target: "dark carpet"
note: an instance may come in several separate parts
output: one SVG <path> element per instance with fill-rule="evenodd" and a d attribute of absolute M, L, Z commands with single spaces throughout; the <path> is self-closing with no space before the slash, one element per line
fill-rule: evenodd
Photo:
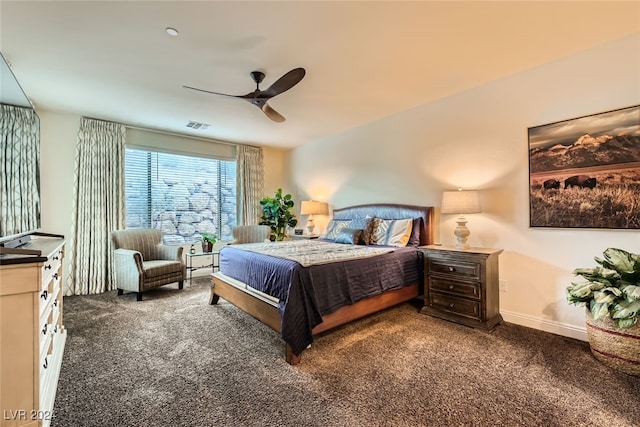
<path fill-rule="evenodd" d="M 284 344 L 275 332 L 223 300 L 215 307 L 208 304 L 209 284 L 203 279 L 180 290 L 172 285 L 146 293 L 142 302 L 136 302 L 134 293 L 117 296 L 115 291 L 99 295 L 64 297 L 64 320 L 68 333 L 52 426 L 451 426 L 640 426 L 640 379 L 609 369 L 592 357 L 587 343 L 504 322 L 489 334 L 418 313 L 418 301 L 397 306 L 317 337 L 312 347 L 303 353 L 301 365 L 289 366 L 284 360 Z"/>

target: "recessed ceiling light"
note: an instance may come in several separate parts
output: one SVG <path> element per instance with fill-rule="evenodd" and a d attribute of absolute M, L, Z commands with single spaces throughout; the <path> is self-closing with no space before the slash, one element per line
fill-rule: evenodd
<path fill-rule="evenodd" d="M 178 35 L 178 31 L 174 28 L 170 27 L 167 27 L 165 30 L 168 35 L 172 36 L 176 36 Z"/>

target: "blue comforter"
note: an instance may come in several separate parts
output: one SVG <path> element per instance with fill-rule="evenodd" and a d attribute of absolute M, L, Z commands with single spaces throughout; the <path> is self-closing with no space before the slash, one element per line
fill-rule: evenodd
<path fill-rule="evenodd" d="M 313 340 L 312 329 L 322 322 L 322 316 L 329 314 L 346 305 L 353 304 L 363 299 L 412 284 L 420 283 L 421 271 L 420 257 L 415 247 L 397 248 L 392 252 L 366 258 L 315 265 L 304 267 L 295 261 L 243 250 L 240 245 L 236 246 L 225 246 L 220 252 L 220 272 L 267 294 L 279 299 L 279 309 L 281 316 L 281 333 L 283 338 L 291 347 L 295 354 L 300 354 Z"/>

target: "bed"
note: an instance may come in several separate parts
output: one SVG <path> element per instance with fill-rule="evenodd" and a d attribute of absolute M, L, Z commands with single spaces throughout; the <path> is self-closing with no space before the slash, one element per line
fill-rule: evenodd
<path fill-rule="evenodd" d="M 335 209 L 329 228 L 337 224 L 350 224 L 374 217 L 379 224 L 411 222 L 411 230 L 407 247 L 392 247 L 385 245 L 345 245 L 336 243 L 346 232 L 359 231 L 344 227 L 335 240 L 333 235 L 325 239 L 226 246 L 220 252 L 220 269 L 211 275 L 210 304 L 215 305 L 220 297 L 266 324 L 281 335 L 285 343 L 285 360 L 293 365 L 300 362 L 302 352 L 311 344 L 314 336 L 381 310 L 410 300 L 420 295 L 423 287 L 422 254 L 416 247 L 433 243 L 433 208 L 409 205 L 385 204 L 370 204 Z M 321 248 L 328 253 L 340 248 L 347 259 L 337 258 L 328 262 L 313 263 L 297 251 L 315 253 Z M 298 253 L 290 259 L 280 252 Z M 351 252 L 365 255 L 354 255 L 349 258 Z"/>

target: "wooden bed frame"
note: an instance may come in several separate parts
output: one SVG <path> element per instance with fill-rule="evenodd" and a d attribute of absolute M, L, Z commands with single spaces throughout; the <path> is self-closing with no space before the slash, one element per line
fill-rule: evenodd
<path fill-rule="evenodd" d="M 281 319 L 277 303 L 257 293 L 247 291 L 241 282 L 228 278 L 220 273 L 212 273 L 210 304 L 216 304 L 221 297 L 262 322 L 277 332 L 281 334 Z M 351 305 L 344 306 L 332 313 L 322 317 L 322 322 L 312 329 L 313 335 L 321 333 L 371 314 L 410 300 L 422 294 L 422 271 L 419 276 L 420 282 L 365 299 Z M 433 208 L 409 205 L 385 204 L 368 204 L 334 210 L 334 219 L 346 219 L 363 217 L 367 215 L 385 219 L 422 218 L 420 234 L 420 246 L 433 244 Z M 294 353 L 289 345 L 285 343 L 285 360 L 292 365 L 299 363 L 302 355 Z"/>

